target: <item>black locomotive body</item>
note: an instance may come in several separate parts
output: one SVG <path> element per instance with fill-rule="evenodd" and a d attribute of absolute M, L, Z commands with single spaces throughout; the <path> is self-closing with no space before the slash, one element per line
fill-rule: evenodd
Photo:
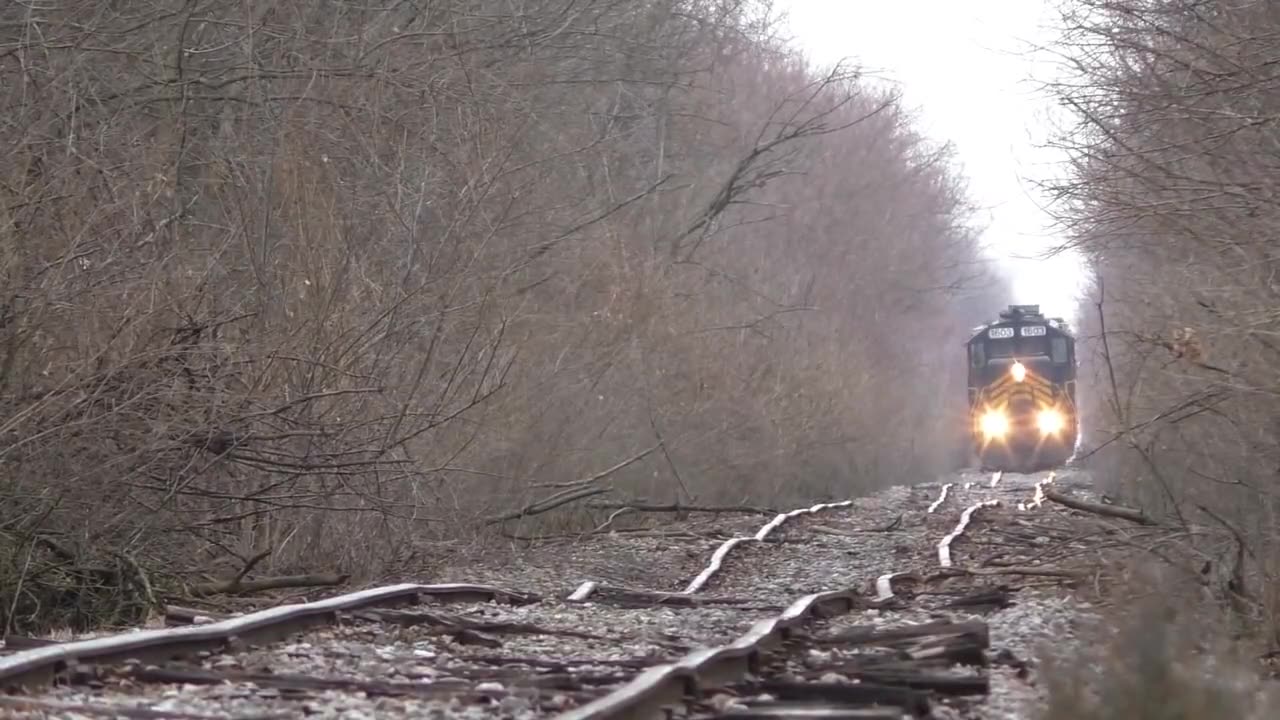
<path fill-rule="evenodd" d="M 1075 339 L 1062 318 L 1045 318 L 1037 305 L 1012 305 L 1000 313 L 998 321 L 979 328 L 967 343 L 968 361 L 968 391 L 972 437 L 979 464 L 985 470 L 1032 472 L 1057 467 L 1067 462 L 1074 453 L 1079 430 L 1076 402 Z"/>

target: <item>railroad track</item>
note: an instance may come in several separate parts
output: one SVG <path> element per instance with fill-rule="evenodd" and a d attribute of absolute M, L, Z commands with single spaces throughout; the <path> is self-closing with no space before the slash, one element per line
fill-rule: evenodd
<path fill-rule="evenodd" d="M 1023 548 L 1023 563 L 1044 559 L 1044 544 L 1003 542 L 1008 533 L 1033 532 L 1053 510 L 1037 500 L 1050 476 L 972 476 L 951 483 L 894 488 L 869 498 L 802 508 L 722 543 L 679 591 L 624 587 L 602 581 L 566 582 L 554 593 L 485 584 L 401 584 L 224 619 L 190 618 L 195 624 L 33 647 L 0 655 L 0 683 L 14 692 L 0 697 L 0 717 L 242 718 L 367 717 L 442 717 L 585 720 L 648 718 L 771 718 L 813 716 L 852 718 L 988 717 L 993 685 L 1017 683 L 1026 675 L 1025 648 L 995 647 L 992 639 L 1005 631 L 1000 614 L 1024 602 L 986 562 L 1018 563 L 1007 547 Z"/>

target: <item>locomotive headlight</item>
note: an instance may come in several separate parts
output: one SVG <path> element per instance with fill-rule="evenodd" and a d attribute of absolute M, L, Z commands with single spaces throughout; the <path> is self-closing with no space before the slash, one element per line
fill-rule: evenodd
<path fill-rule="evenodd" d="M 1013 380 L 1020 383 L 1025 379 L 1026 373 L 1026 368 L 1020 362 L 1016 362 L 1011 366 L 1010 370 Z"/>
<path fill-rule="evenodd" d="M 1041 411 L 1038 415 L 1037 420 L 1037 424 L 1042 433 L 1048 435 L 1056 433 L 1063 429 L 1065 422 L 1063 415 L 1058 411 L 1054 409 L 1047 409 Z"/>
<path fill-rule="evenodd" d="M 984 435 L 988 438 L 997 438 L 1002 437 L 1008 432 L 1008 422 L 1004 414 L 998 411 L 989 411 L 982 416 L 981 421 L 981 429 Z"/>

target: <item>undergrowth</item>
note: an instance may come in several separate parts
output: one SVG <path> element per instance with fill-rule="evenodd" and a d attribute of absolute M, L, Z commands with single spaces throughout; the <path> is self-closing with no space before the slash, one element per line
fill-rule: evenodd
<path fill-rule="evenodd" d="M 1272 718 L 1280 716 L 1280 695 L 1272 682 L 1262 681 L 1256 661 L 1249 661 L 1251 643 L 1233 637 L 1230 618 L 1168 578 L 1153 578 L 1145 574 L 1141 582 L 1134 582 L 1122 596 L 1130 599 L 1113 606 L 1096 625 L 1084 631 L 1081 644 L 1071 648 L 1057 647 L 1041 655 L 1048 702 L 1039 720 L 1187 720 Z"/>

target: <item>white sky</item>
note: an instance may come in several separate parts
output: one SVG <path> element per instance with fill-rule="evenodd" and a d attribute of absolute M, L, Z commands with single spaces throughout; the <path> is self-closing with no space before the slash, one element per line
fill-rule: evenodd
<path fill-rule="evenodd" d="M 1015 285 L 1011 303 L 1039 303 L 1045 313 L 1073 319 L 1084 273 L 1075 257 L 1035 258 L 1056 241 L 1036 181 L 1061 171 L 1047 165 L 1058 157 L 1039 147 L 1050 139 L 1046 118 L 1053 106 L 1036 85 L 1052 75 L 1053 67 L 1041 53 L 1029 58 L 1028 43 L 1043 45 L 1053 42 L 1053 11 L 1046 0 L 775 0 L 777 9 L 787 13 L 792 36 L 817 64 L 829 65 L 845 57 L 877 77 L 898 84 L 906 104 L 918 113 L 918 129 L 933 140 L 952 142 L 972 201 L 982 209 L 975 221 L 987 228 L 982 240 L 1007 267 Z"/>

